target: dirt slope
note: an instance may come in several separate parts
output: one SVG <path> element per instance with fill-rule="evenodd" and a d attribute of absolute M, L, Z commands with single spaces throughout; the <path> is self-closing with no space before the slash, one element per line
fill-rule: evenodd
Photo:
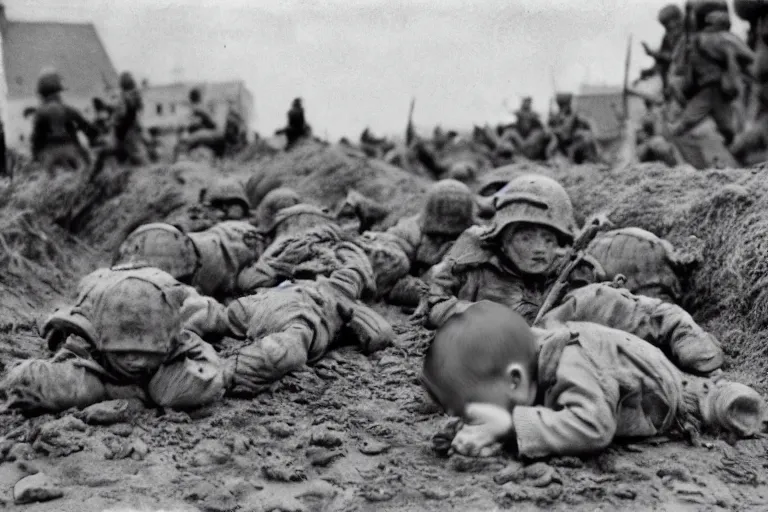
<path fill-rule="evenodd" d="M 0 502 L 13 510 L 12 486 L 23 475 L 42 470 L 61 486 L 64 497 L 45 503 L 22 506 L 25 510 L 58 511 L 141 509 L 237 511 L 280 510 L 570 510 L 767 510 L 766 443 L 762 438 L 731 444 L 712 438 L 705 447 L 693 448 L 668 438 L 612 448 L 600 457 L 554 459 L 522 471 L 520 463 L 506 457 L 479 461 L 457 457 L 442 460 L 430 450 L 430 437 L 445 421 L 418 386 L 420 359 L 430 338 L 427 332 L 409 325 L 406 317 L 394 309 L 381 308 L 399 333 L 396 345 L 368 359 L 351 347 L 343 347 L 315 366 L 281 381 L 273 391 L 250 401 L 231 399 L 194 415 L 148 411 L 128 415 L 113 425 L 87 426 L 72 413 L 29 420 L 0 414 L 0 493 Z M 647 166 L 611 171 L 585 166 L 552 172 L 568 187 L 581 218 L 607 208 L 617 225 L 640 225 L 703 257 L 701 266 L 692 278 L 686 303 L 705 326 L 721 337 L 728 353 L 728 375 L 765 389 L 766 296 L 764 281 L 768 189 L 761 174 L 746 170 L 703 172 Z M 194 164 L 133 170 L 118 193 L 90 211 L 77 238 L 52 225 L 46 212 L 0 192 L 0 262 L 7 270 L 0 272 L 0 364 L 45 353 L 35 327 L 37 321 L 73 293 L 76 279 L 107 261 L 123 233 L 138 223 L 161 219 L 171 210 L 193 202 L 214 171 Z M 426 183 L 389 166 L 349 156 L 336 149 L 307 144 L 290 153 L 225 167 L 221 172 L 244 180 L 257 173 L 274 173 L 327 206 L 341 200 L 350 186 L 391 206 L 398 214 L 416 211 Z"/>

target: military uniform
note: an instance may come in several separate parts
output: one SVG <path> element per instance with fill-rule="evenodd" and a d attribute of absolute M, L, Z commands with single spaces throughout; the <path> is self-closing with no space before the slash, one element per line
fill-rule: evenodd
<path fill-rule="evenodd" d="M 746 437 L 759 431 L 765 406 L 762 397 L 750 388 L 739 384 L 724 382 L 695 389 L 696 381 L 685 375 L 658 349 L 629 333 L 588 322 L 567 322 L 563 328 L 541 332 L 537 376 L 539 397 L 535 406 L 516 406 L 512 412 L 514 439 L 518 454 L 531 458 L 551 455 L 584 454 L 604 449 L 617 437 L 649 437 L 659 435 L 680 427 L 700 426 L 727 429 Z"/>
<path fill-rule="evenodd" d="M 342 329 L 347 329 L 366 354 L 381 349 L 393 342 L 394 334 L 389 323 L 359 300 L 374 284 L 370 262 L 360 248 L 350 243 L 341 242 L 333 248 L 334 256 L 340 265 L 327 276 L 319 275 L 310 280 L 299 280 L 272 288 L 262 289 L 251 295 L 232 302 L 227 309 L 230 324 L 235 337 L 247 339 L 248 344 L 235 350 L 226 360 L 229 390 L 233 393 L 252 395 L 258 393 L 283 376 L 323 357 L 336 341 Z"/>
<path fill-rule="evenodd" d="M 541 275 L 529 276 L 521 274 L 510 260 L 503 255 L 499 243 L 499 237 L 506 228 L 516 223 L 528 223 L 546 226 L 556 232 L 563 245 L 572 243 L 576 229 L 571 202 L 566 192 L 556 181 L 541 175 L 524 175 L 511 181 L 503 194 L 496 198 L 496 214 L 492 225 L 487 227 L 476 226 L 466 230 L 458 239 L 440 264 L 436 266 L 431 277 L 429 297 L 430 310 L 428 324 L 436 328 L 455 312 L 463 309 L 470 303 L 485 300 L 505 304 L 521 315 L 530 323 L 534 320 L 540 307 L 557 278 L 558 260 L 554 262 L 550 269 Z M 587 263 L 572 274 L 573 287 L 596 280 L 595 269 Z"/>
<path fill-rule="evenodd" d="M 51 350 L 59 349 L 52 360 L 28 360 L 11 369 L 2 383 L 9 400 L 8 406 L 34 412 L 55 412 L 74 407 L 83 407 L 109 399 L 135 396 L 165 407 L 190 408 L 206 405 L 220 398 L 224 389 L 224 372 L 214 348 L 202 339 L 202 334 L 217 338 L 230 331 L 224 307 L 211 299 L 200 296 L 193 288 L 182 284 L 158 268 L 103 268 L 86 276 L 79 284 L 76 305 L 58 311 L 48 318 L 42 330 Z M 126 363 L 125 354 L 144 356 L 140 364 Z"/>
<path fill-rule="evenodd" d="M 31 148 L 33 158 L 41 163 L 43 167 L 51 173 L 55 167 L 61 166 L 74 170 L 82 169 L 89 164 L 90 157 L 86 149 L 82 147 L 78 139 L 78 132 L 83 132 L 92 142 L 98 136 L 98 132 L 83 117 L 76 109 L 63 103 L 60 97 L 60 93 L 63 89 L 60 75 L 55 71 L 46 71 L 41 74 L 38 84 L 38 93 L 42 99 L 42 104 L 35 113 L 31 137 Z"/>
<path fill-rule="evenodd" d="M 640 79 L 645 79 L 657 74 L 661 77 L 663 89 L 666 90 L 669 84 L 669 73 L 675 49 L 682 39 L 683 31 L 679 29 L 677 25 L 682 27 L 683 19 L 683 13 L 677 5 L 670 4 L 663 7 L 658 14 L 658 21 L 666 28 L 659 50 L 655 52 L 649 52 L 655 61 L 654 66 L 641 72 Z M 675 30 L 670 31 L 669 28 L 673 24 Z"/>
<path fill-rule="evenodd" d="M 545 328 L 551 328 L 571 321 L 590 322 L 603 325 L 630 333 L 661 349 L 680 369 L 699 374 L 706 374 L 721 367 L 724 359 L 723 351 L 718 340 L 701 328 L 688 313 L 678 306 L 654 298 L 632 294 L 628 290 L 613 287 L 608 284 L 592 284 L 570 292 L 559 305 L 547 313 L 542 319 L 540 325 Z"/>
<path fill-rule="evenodd" d="M 751 165 L 768 161 L 768 105 L 768 4 L 760 0 L 734 0 L 734 8 L 739 17 L 750 23 L 750 31 L 754 37 L 755 62 L 753 72 L 755 78 L 754 93 L 754 116 L 753 125 L 735 138 L 734 143 L 730 149 L 742 165 Z"/>
<path fill-rule="evenodd" d="M 204 231 L 184 234 L 171 224 L 153 223 L 142 226 L 133 231 L 120 246 L 114 264 L 142 263 L 162 269 L 177 279 L 192 286 L 204 295 L 223 300 L 231 298 L 238 293 L 237 280 L 240 272 L 259 257 L 266 247 L 263 236 L 257 229 L 246 222 L 238 221 L 224 221 Z"/>
<path fill-rule="evenodd" d="M 185 232 L 196 232 L 208 229 L 220 221 L 231 220 L 244 220 L 249 217 L 251 209 L 249 201 L 246 195 L 244 186 L 236 180 L 228 178 L 222 178 L 212 183 L 208 188 L 201 191 L 199 203 L 191 206 L 167 219 L 166 222 L 173 224 Z"/>
<path fill-rule="evenodd" d="M 504 132 L 503 138 L 510 139 L 518 150 L 527 158 L 531 160 L 545 160 L 548 141 L 548 136 L 538 114 L 531 109 L 531 102 L 530 98 L 525 98 L 521 109 L 516 112 L 516 122 Z"/>
<path fill-rule="evenodd" d="M 275 215 L 273 223 L 262 230 L 266 248 L 259 259 L 242 270 L 238 278 L 238 288 L 241 294 L 250 294 L 261 288 L 271 288 L 288 279 L 310 279 L 320 275 L 328 276 L 332 272 L 342 266 L 335 253 L 338 245 L 348 239 L 331 214 L 324 210 L 309 204 L 302 203 L 279 210 Z"/>
<path fill-rule="evenodd" d="M 549 119 L 549 125 L 553 135 L 547 149 L 547 155 L 549 159 L 558 151 L 568 157 L 571 162 L 578 164 L 589 162 L 596 163 L 599 159 L 597 144 L 594 138 L 590 122 L 585 118 L 572 110 L 572 95 L 568 93 L 557 93 L 556 101 L 560 110 Z"/>
<path fill-rule="evenodd" d="M 693 14 L 696 19 L 697 32 L 691 34 L 689 46 L 681 44 L 675 55 L 674 72 L 681 81 L 682 94 L 685 100 L 685 107 L 680 118 L 672 128 L 673 135 L 682 135 L 698 125 L 710 115 L 714 120 L 727 145 L 732 143 L 736 133 L 734 101 L 740 94 L 739 71 L 748 67 L 754 60 L 754 54 L 739 38 L 727 31 L 713 31 L 705 30 L 707 16 L 718 11 L 727 11 L 727 3 L 699 1 L 694 3 Z"/>

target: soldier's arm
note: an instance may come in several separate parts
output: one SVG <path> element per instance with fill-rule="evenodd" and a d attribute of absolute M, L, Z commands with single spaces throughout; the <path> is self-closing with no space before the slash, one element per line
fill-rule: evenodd
<path fill-rule="evenodd" d="M 180 297 L 179 317 L 181 330 L 188 331 L 213 342 L 217 342 L 222 337 L 231 333 L 231 328 L 228 319 L 226 309 L 222 304 L 211 298 L 199 294 L 194 288 L 184 285 L 180 285 L 176 292 Z"/>
<path fill-rule="evenodd" d="M 192 331 L 184 331 L 178 338 L 172 354 L 151 379 L 147 388 L 148 393 L 154 402 L 162 407 L 183 408 L 194 408 L 209 404 L 221 398 L 224 391 L 224 373 L 222 364 L 214 348 Z"/>
<path fill-rule="evenodd" d="M 411 263 L 415 260 L 421 237 L 421 231 L 416 217 L 408 217 L 400 220 L 397 224 L 385 232 L 396 237 L 396 241 L 403 250 Z"/>
<path fill-rule="evenodd" d="M 612 441 L 617 428 L 616 416 L 618 389 L 608 395 L 603 388 L 595 367 L 587 361 L 577 346 L 566 347 L 558 364 L 555 382 L 548 392 L 554 399 L 553 408 L 541 406 L 518 406 L 513 409 L 513 425 L 518 453 L 530 458 L 561 454 L 576 454 L 593 452 L 606 448 Z"/>
<path fill-rule="evenodd" d="M 80 114 L 80 112 L 73 108 L 69 108 L 69 114 L 71 118 L 78 130 L 83 132 L 90 141 L 94 140 L 98 137 L 99 133 L 97 129 L 88 121 Z"/>
<path fill-rule="evenodd" d="M 681 369 L 698 373 L 706 373 L 718 369 L 723 364 L 723 353 L 719 342 L 711 335 L 703 330 L 686 311 L 674 304 L 664 302 L 658 299 L 632 294 L 626 290 L 617 289 L 605 284 L 598 284 L 585 287 L 570 293 L 559 306 L 548 313 L 542 320 L 542 326 L 546 328 L 570 321 L 585 321 L 592 322 L 628 332 L 664 350 Z"/>
<path fill-rule="evenodd" d="M 466 310 L 472 303 L 471 301 L 461 300 L 456 297 L 463 284 L 465 276 L 456 270 L 454 260 L 447 259 L 432 268 L 428 301 L 429 311 L 427 322 L 427 328 L 438 328 L 452 315 Z"/>

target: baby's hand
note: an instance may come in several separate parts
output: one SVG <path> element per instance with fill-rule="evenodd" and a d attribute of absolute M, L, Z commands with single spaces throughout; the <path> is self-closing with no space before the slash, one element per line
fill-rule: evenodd
<path fill-rule="evenodd" d="M 495 405 L 482 403 L 474 403 L 467 406 L 465 416 L 465 422 L 456 435 L 451 445 L 455 452 L 466 456 L 481 457 L 487 457 L 496 453 L 500 446 L 499 441 L 505 436 L 510 433 L 513 427 L 512 417 L 510 412 L 501 407 Z"/>

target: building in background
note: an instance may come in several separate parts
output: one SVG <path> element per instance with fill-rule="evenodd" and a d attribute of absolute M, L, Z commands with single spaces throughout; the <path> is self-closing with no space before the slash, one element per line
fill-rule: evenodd
<path fill-rule="evenodd" d="M 242 80 L 222 82 L 183 82 L 165 85 L 143 85 L 142 94 L 144 102 L 144 111 L 142 121 L 144 128 L 149 129 L 155 128 L 164 133 L 174 133 L 180 128 L 189 125 L 190 115 L 189 92 L 194 88 L 200 89 L 203 103 L 212 115 L 218 126 L 223 129 L 230 104 L 239 113 L 248 127 L 253 126 L 255 119 L 253 97 Z"/>
<path fill-rule="evenodd" d="M 61 73 L 65 90 L 63 94 L 66 102 L 79 109 L 87 119 L 93 117 L 92 99 L 96 97 L 107 98 L 118 89 L 118 75 L 93 23 L 29 22 L 6 19 L 4 4 L 0 3 L 0 34 L 2 38 L 2 68 L 4 72 L 0 86 L 1 102 L 0 111 L 5 127 L 6 140 L 9 147 L 28 150 L 32 118 L 23 116 L 26 110 L 37 107 L 39 100 L 36 92 L 37 80 L 41 70 L 47 67 L 54 67 Z"/>
<path fill-rule="evenodd" d="M 592 120 L 596 138 L 602 143 L 609 143 L 623 136 L 624 132 L 623 119 L 623 104 L 624 98 L 622 86 L 591 85 L 583 83 L 578 94 L 574 95 L 573 106 L 575 110 L 582 113 L 587 117 Z M 636 96 L 629 95 L 628 100 L 628 119 L 639 119 L 645 112 L 644 101 Z"/>

